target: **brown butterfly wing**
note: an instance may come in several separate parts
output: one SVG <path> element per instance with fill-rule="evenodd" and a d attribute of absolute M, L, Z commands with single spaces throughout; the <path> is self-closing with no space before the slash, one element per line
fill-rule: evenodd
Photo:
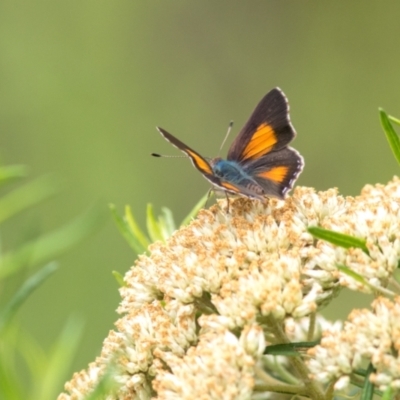
<path fill-rule="evenodd" d="M 256 107 L 249 119 L 236 138 L 230 148 L 226 159 L 238 161 L 241 165 L 259 158 L 271 152 L 285 147 L 295 137 L 296 133 L 290 122 L 289 113 L 289 106 L 285 95 L 279 88 L 275 88 L 266 94 Z"/>

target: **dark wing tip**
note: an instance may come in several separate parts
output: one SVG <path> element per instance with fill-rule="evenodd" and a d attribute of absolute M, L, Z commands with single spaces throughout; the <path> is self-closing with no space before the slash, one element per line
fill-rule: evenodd
<path fill-rule="evenodd" d="M 276 91 L 285 96 L 286 97 L 283 91 L 280 87 L 279 88 L 278 86 L 274 88 L 270 91 L 273 92 L 271 91 Z"/>
<path fill-rule="evenodd" d="M 156 128 L 161 135 L 167 140 L 171 142 L 172 142 L 175 146 L 174 141 L 177 141 L 177 139 L 175 138 L 169 133 L 164 129 L 160 127 L 156 127 Z"/>
<path fill-rule="evenodd" d="M 281 99 L 288 107 L 288 101 L 287 97 L 283 91 L 280 87 L 275 87 L 275 88 L 269 91 L 265 97 L 275 97 L 277 100 L 278 98 Z"/>

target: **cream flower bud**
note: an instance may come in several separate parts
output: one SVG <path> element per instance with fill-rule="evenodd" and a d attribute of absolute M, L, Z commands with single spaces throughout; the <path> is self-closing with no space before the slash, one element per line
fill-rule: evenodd
<path fill-rule="evenodd" d="M 266 343 L 279 343 L 279 334 L 296 341 L 306 341 L 311 317 L 336 297 L 343 286 L 358 291 L 388 293 L 386 288 L 400 261 L 400 181 L 395 177 L 388 185 L 365 186 L 360 196 L 343 198 L 333 189 L 318 193 L 312 188 L 295 188 L 293 195 L 285 200 L 268 199 L 264 202 L 246 199 L 230 200 L 230 212 L 226 212 L 225 200 L 207 210 L 202 210 L 190 225 L 176 231 L 165 243 L 157 242 L 150 246 L 148 256 L 142 255 L 125 277 L 126 286 L 120 289 L 122 300 L 117 312 L 122 315 L 104 342 L 100 357 L 85 370 L 76 374 L 65 386 L 66 393 L 60 395 L 58 400 L 79 400 L 94 389 L 111 362 L 114 366 L 113 378 L 117 386 L 116 393 L 107 399 L 191 399 L 250 399 L 256 384 L 256 373 L 264 364 L 266 376 L 271 372 L 269 361 L 262 354 Z M 317 316 L 314 337 L 323 332 L 321 344 L 308 351 L 311 382 L 307 377 L 308 371 L 300 370 L 307 379 L 306 390 L 316 382 L 313 391 L 321 382 L 334 383 L 337 390 L 344 390 L 349 384 L 349 375 L 362 364 L 365 357 L 372 362 L 377 372 L 369 377 L 380 389 L 400 387 L 400 361 L 396 355 L 400 352 L 400 302 L 380 298 L 373 303 L 374 311 L 353 311 L 343 328 L 323 323 Z M 344 248 L 313 238 L 307 230 L 311 226 L 318 226 L 358 238 L 367 248 Z M 286 371 L 283 375 L 289 382 L 297 382 L 297 377 Z M 353 274 L 338 266 L 346 266 Z"/>

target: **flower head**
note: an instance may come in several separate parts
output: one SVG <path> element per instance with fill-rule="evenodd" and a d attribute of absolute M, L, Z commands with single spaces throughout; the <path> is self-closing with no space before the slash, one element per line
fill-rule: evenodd
<path fill-rule="evenodd" d="M 330 331 L 325 331 L 320 345 L 317 346 L 309 351 L 310 358 L 309 365 L 313 378 L 322 381 L 336 381 L 335 387 L 339 390 L 345 389 L 350 384 L 350 373 L 362 367 L 366 360 L 370 361 L 375 370 L 370 377 L 371 381 L 383 391 L 389 386 L 396 390 L 400 390 L 400 296 L 394 302 L 386 298 L 379 297 L 372 304 L 373 311 L 367 310 L 353 310 L 349 316 L 342 330 Z"/>
<path fill-rule="evenodd" d="M 257 384 L 256 372 L 265 367 L 263 351 L 265 344 L 279 343 L 277 326 L 286 324 L 297 336 L 301 334 L 302 318 L 312 315 L 335 298 L 342 286 L 366 292 L 379 287 L 385 288 L 400 258 L 400 181 L 396 178 L 386 186 L 369 186 L 356 198 L 342 198 L 334 189 L 319 193 L 309 188 L 297 188 L 288 200 L 266 199 L 265 203 L 244 199 L 231 200 L 229 214 L 224 199 L 209 210 L 203 210 L 191 224 L 175 232 L 166 243 L 157 242 L 150 246 L 150 256 L 141 256 L 125 277 L 126 285 L 120 289 L 122 301 L 117 311 L 123 315 L 116 323 L 117 330 L 105 340 L 101 355 L 86 371 L 75 375 L 66 386 L 67 394 L 61 394 L 59 400 L 74 400 L 93 389 L 107 362 L 112 361 L 116 366 L 115 379 L 120 386 L 113 399 L 184 399 L 189 398 L 214 399 L 248 399 Z M 362 356 L 354 348 L 354 342 L 347 338 L 355 334 L 350 327 L 340 332 L 343 336 L 343 348 L 335 348 L 336 337 L 326 335 L 321 346 L 312 354 L 316 358 L 309 363 L 314 376 L 323 380 L 347 376 Z M 316 225 L 365 239 L 368 254 L 360 249 L 345 249 L 313 238 L 307 229 Z M 343 264 L 365 278 L 365 284 L 337 268 Z M 378 361 L 394 369 L 398 365 L 385 357 Z M 336 360 L 328 365 L 327 355 Z M 375 381 L 383 382 L 378 372 Z M 370 357 L 379 354 L 370 351 Z"/>

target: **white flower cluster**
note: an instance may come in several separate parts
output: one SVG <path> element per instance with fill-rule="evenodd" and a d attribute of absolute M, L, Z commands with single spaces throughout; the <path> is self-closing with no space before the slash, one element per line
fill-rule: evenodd
<path fill-rule="evenodd" d="M 298 336 L 302 330 L 300 318 L 312 315 L 336 296 L 342 286 L 366 292 L 386 287 L 400 258 L 400 181 L 396 178 L 386 186 L 367 186 L 357 198 L 343 198 L 333 189 L 319 193 L 309 188 L 297 188 L 292 197 L 284 201 L 268 199 L 263 203 L 246 199 L 230 200 L 230 213 L 225 212 L 224 200 L 209 210 L 203 210 L 189 226 L 176 231 L 168 242 L 151 244 L 149 256 L 141 256 L 125 277 L 126 286 L 121 288 L 122 301 L 118 310 L 123 316 L 116 324 L 117 329 L 105 340 L 101 356 L 84 371 L 74 375 L 58 400 L 79 400 L 94 388 L 107 363 L 112 360 L 116 365 L 115 379 L 120 387 L 109 399 L 248 399 L 257 385 L 256 372 L 263 364 L 263 346 L 280 342 L 276 332 L 268 323 L 274 321 Z M 309 226 L 320 226 L 365 240 L 369 254 L 358 248 L 343 249 L 323 241 L 316 240 L 306 231 Z M 365 279 L 364 283 L 338 269 L 338 265 L 347 266 Z M 314 376 L 324 373 L 314 368 Z"/>
<path fill-rule="evenodd" d="M 211 399 L 250 399 L 255 382 L 254 375 L 255 362 L 265 349 L 264 333 L 259 326 L 247 326 L 238 337 L 231 332 L 227 328 L 220 324 L 217 316 L 202 316 L 199 321 L 201 332 L 198 343 L 194 346 L 189 348 L 185 355 L 181 357 L 170 351 L 155 350 L 155 355 L 158 359 L 155 378 L 153 385 L 159 399 L 192 399 L 201 394 L 206 394 Z"/>
<path fill-rule="evenodd" d="M 340 390 L 346 389 L 350 383 L 351 374 L 356 370 L 365 367 L 365 362 L 371 362 L 375 372 L 369 378 L 379 389 L 384 390 L 389 386 L 396 391 L 400 391 L 400 296 L 394 301 L 381 297 L 375 300 L 372 304 L 373 311 L 367 310 L 353 310 L 341 331 L 334 331 L 326 330 L 320 344 L 308 352 L 311 358 L 308 364 L 313 378 L 323 382 L 335 382 L 335 389 Z"/>

